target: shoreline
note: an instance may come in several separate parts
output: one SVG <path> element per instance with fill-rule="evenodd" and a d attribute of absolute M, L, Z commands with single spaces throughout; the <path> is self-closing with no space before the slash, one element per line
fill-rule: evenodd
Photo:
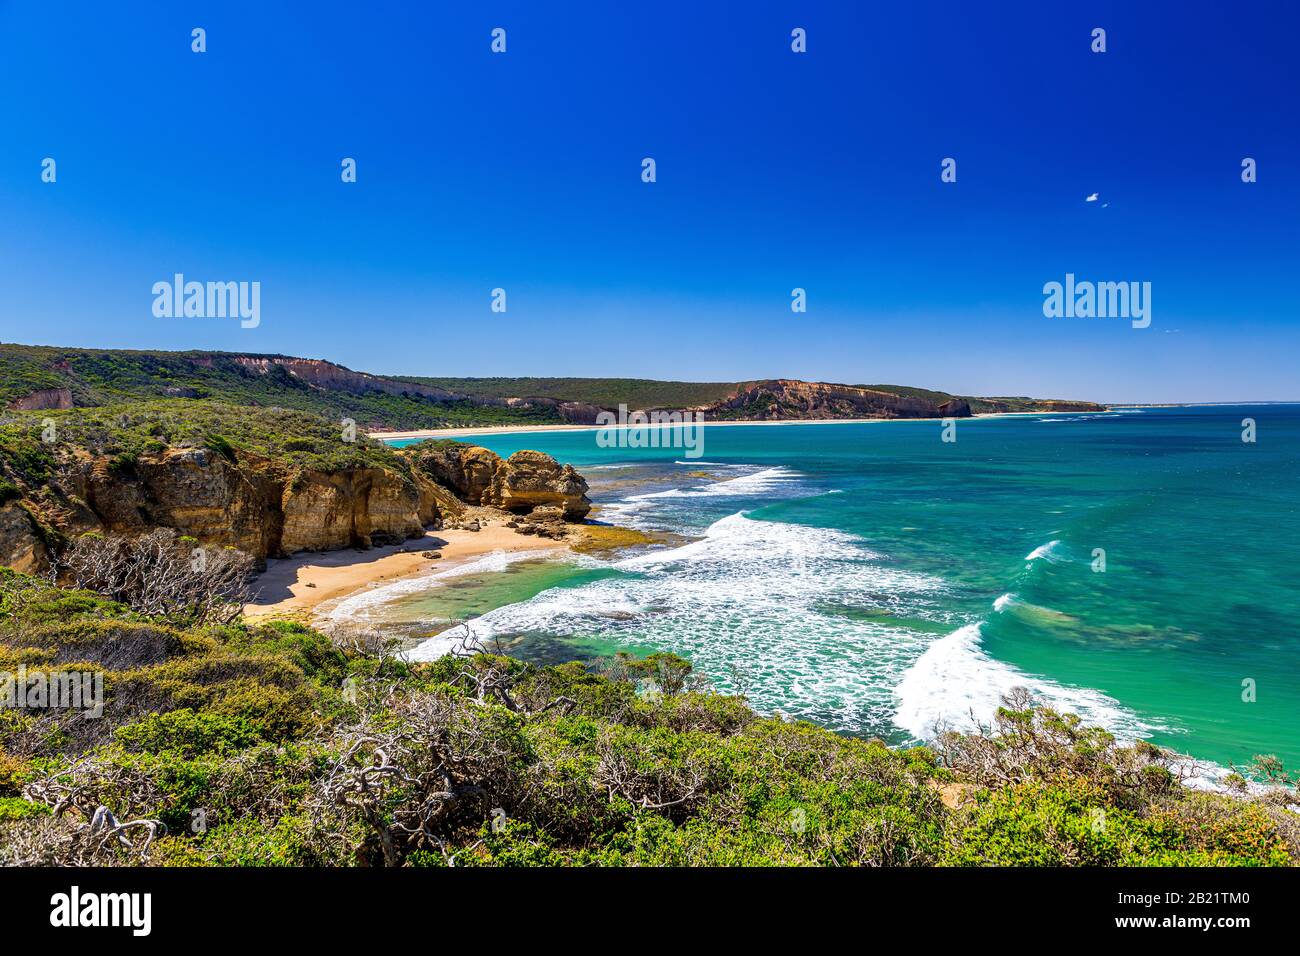
<path fill-rule="evenodd" d="M 931 422 L 947 420 L 941 417 L 916 418 L 797 419 L 752 421 L 732 420 L 707 421 L 690 423 L 665 423 L 598 425 L 568 424 L 480 426 L 459 428 L 447 428 L 401 431 L 368 431 L 368 436 L 384 442 L 430 438 L 453 438 L 459 436 L 525 434 L 556 432 L 570 432 L 659 428 L 708 427 L 764 427 L 794 425 L 810 426 L 819 425 L 878 424 L 905 422 Z M 1094 415 L 1109 413 L 1110 408 L 1100 411 L 1055 411 L 1049 410 L 1014 412 L 976 413 L 956 421 L 1053 414 Z"/>
<path fill-rule="evenodd" d="M 324 606 L 333 605 L 368 588 L 455 567 L 492 553 L 577 551 L 593 545 L 594 533 L 572 534 L 562 541 L 522 534 L 504 523 L 514 516 L 503 514 L 479 515 L 480 531 L 474 533 L 463 529 L 426 531 L 422 537 L 363 551 L 348 548 L 324 552 L 304 552 L 285 558 L 272 558 L 254 580 L 255 598 L 244 606 L 243 616 L 251 621 L 285 618 L 316 622 Z M 467 436 L 599 431 L 605 428 L 686 427 L 681 425 L 658 426 L 552 424 L 487 426 L 368 433 L 381 441 Z M 896 422 L 939 422 L 942 418 L 870 418 L 862 419 L 802 419 L 771 421 L 717 421 L 696 423 L 705 426 L 732 426 L 751 427 L 877 424 Z M 1020 417 L 1057 413 L 1037 411 L 972 414 L 967 420 Z M 1082 415 L 1106 414 L 1108 410 L 1068 413 Z M 436 559 L 422 556 L 431 550 L 443 556 Z"/>
<path fill-rule="evenodd" d="M 456 567 L 492 553 L 545 552 L 570 549 L 570 542 L 525 535 L 504 525 L 505 519 L 480 519 L 482 530 L 475 532 L 461 529 L 428 531 L 421 537 L 364 551 L 346 549 L 324 552 L 304 552 L 286 558 L 268 559 L 267 568 L 254 578 L 255 599 L 243 607 L 243 619 L 256 622 L 278 618 L 301 619 L 308 623 L 316 618 L 323 605 L 341 600 L 378 585 Z M 422 556 L 429 551 L 442 553 L 439 560 Z"/>

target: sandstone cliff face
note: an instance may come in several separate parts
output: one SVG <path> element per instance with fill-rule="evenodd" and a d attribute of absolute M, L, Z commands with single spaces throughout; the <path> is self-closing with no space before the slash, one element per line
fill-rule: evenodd
<path fill-rule="evenodd" d="M 526 513 L 540 507 L 553 506 L 561 510 L 566 520 L 580 520 L 590 511 L 591 503 L 585 496 L 589 486 L 570 464 L 560 465 L 548 455 L 537 451 L 523 450 L 514 453 L 495 469 L 491 483 L 485 497 L 485 503 L 511 512 Z"/>
<path fill-rule="evenodd" d="M 308 550 L 325 550 L 393 543 L 422 534 L 424 527 L 441 521 L 440 495 L 427 484 L 383 468 L 353 468 L 330 472 L 303 470 L 292 476 L 280 476 L 252 461 L 233 462 L 208 449 L 172 449 L 141 458 L 128 470 L 113 470 L 105 459 L 84 460 L 64 483 L 66 496 L 86 502 L 83 509 L 63 515 L 64 531 L 74 534 L 92 530 L 136 535 L 162 525 L 207 544 L 236 547 L 260 559 Z"/>
<path fill-rule="evenodd" d="M 910 396 L 851 386 L 789 380 L 771 380 L 748 384 L 729 399 L 703 409 L 706 417 L 741 417 L 755 419 L 871 418 L 967 417 L 971 412 L 967 401 L 956 399 L 940 404 L 918 396 Z"/>
<path fill-rule="evenodd" d="M 113 469 L 105 459 L 91 459 L 80 463 L 68 490 L 85 502 L 88 512 L 72 520 L 70 530 L 81 532 L 92 530 L 132 534 L 141 533 L 162 525 L 205 542 L 232 546 L 261 558 L 278 552 L 279 528 L 265 506 L 275 493 L 275 481 L 259 477 L 252 469 L 243 469 L 208 449 L 170 449 L 162 453 L 141 458 L 129 471 Z"/>
<path fill-rule="evenodd" d="M 10 567 L 23 573 L 34 574 L 44 571 L 48 566 L 45 548 L 29 513 L 18 502 L 12 501 L 0 508 L 0 566 Z"/>
<path fill-rule="evenodd" d="M 409 537 L 417 537 L 424 531 L 419 512 L 420 500 L 418 489 L 386 470 L 371 468 L 330 473 L 304 472 L 282 492 L 280 513 L 283 521 L 278 551 L 288 554 L 304 550 L 326 550 L 397 543 Z"/>
<path fill-rule="evenodd" d="M 306 550 L 330 550 L 398 543 L 460 516 L 468 503 L 577 521 L 590 510 L 586 482 L 574 469 L 538 452 L 520 451 L 506 460 L 479 446 L 449 445 L 415 455 L 410 474 L 380 466 L 284 472 L 242 452 L 236 461 L 207 448 L 172 448 L 142 456 L 129 465 L 117 467 L 107 458 L 82 456 L 68 460 L 39 506 L 46 522 L 68 536 L 94 532 L 134 535 L 167 526 L 206 545 L 235 547 L 260 559 L 283 556 Z M 43 537 L 29 512 L 16 500 L 0 506 L 0 564 L 26 571 L 42 571 L 50 560 Z"/>
<path fill-rule="evenodd" d="M 448 445 L 424 450 L 415 459 L 416 469 L 452 489 L 468 504 L 496 507 L 517 513 L 528 513 L 540 506 L 557 506 L 568 520 L 581 520 L 590 510 L 591 504 L 586 495 L 588 484 L 569 464 L 561 465 L 548 455 L 534 451 L 520 451 L 504 460 L 490 450 L 477 446 Z"/>
<path fill-rule="evenodd" d="M 73 397 L 70 389 L 66 388 L 39 389 L 27 395 L 10 402 L 8 407 L 13 410 L 34 410 L 69 409 L 73 407 Z"/>
<path fill-rule="evenodd" d="M 308 384 L 319 388 L 359 393 L 379 391 L 391 394 L 415 394 L 439 400 L 461 398 L 460 394 L 439 387 L 418 383 L 398 381 L 352 370 L 328 361 L 275 356 L 236 356 L 235 363 L 256 372 L 266 374 L 276 367 L 282 368 Z"/>
<path fill-rule="evenodd" d="M 478 401 L 490 404 L 500 404 L 512 408 L 535 408 L 542 407 L 554 409 L 558 416 L 567 423 L 588 425 L 597 423 L 599 415 L 605 410 L 596 405 L 573 401 L 562 401 L 554 398 L 538 397 L 528 398 L 510 397 L 503 400 L 478 399 Z"/>

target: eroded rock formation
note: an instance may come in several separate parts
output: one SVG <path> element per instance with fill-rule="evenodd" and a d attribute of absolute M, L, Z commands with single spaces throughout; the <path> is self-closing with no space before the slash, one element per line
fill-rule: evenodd
<path fill-rule="evenodd" d="M 33 518 L 19 502 L 11 501 L 0 507 L 0 566 L 10 567 L 23 573 L 34 574 L 43 572 L 48 566 L 46 550 Z"/>
<path fill-rule="evenodd" d="M 8 406 L 10 410 L 36 410 L 69 409 L 74 406 L 72 391 L 67 388 L 49 388 L 34 391 L 10 402 Z"/>
<path fill-rule="evenodd" d="M 495 507 L 523 515 L 543 506 L 558 507 L 568 521 L 578 520 L 586 516 L 592 506 L 586 495 L 588 484 L 570 464 L 561 465 L 548 455 L 535 451 L 519 451 L 504 460 L 490 450 L 477 446 L 449 444 L 422 449 L 413 460 L 417 470 L 455 491 L 468 504 Z"/>
<path fill-rule="evenodd" d="M 799 419 L 967 417 L 972 413 L 969 404 L 961 398 L 939 403 L 918 395 L 907 395 L 853 386 L 793 380 L 770 380 L 746 384 L 727 400 L 703 409 L 706 418 L 733 418 L 777 420 Z"/>
<path fill-rule="evenodd" d="M 89 532 L 137 534 L 165 526 L 207 545 L 235 547 L 261 560 L 300 552 L 395 544 L 458 518 L 468 503 L 526 514 L 536 509 L 574 521 L 588 512 L 587 484 L 574 469 L 538 452 L 518 452 L 506 461 L 483 447 L 454 444 L 412 454 L 410 470 L 375 467 L 285 471 L 248 454 L 233 459 L 207 448 L 172 448 L 141 456 L 126 466 L 104 457 L 82 456 L 67 463 L 38 506 L 51 527 L 67 537 Z M 49 554 L 41 528 L 22 502 L 12 500 L 0 508 L 0 564 L 31 572 L 48 567 Z"/>

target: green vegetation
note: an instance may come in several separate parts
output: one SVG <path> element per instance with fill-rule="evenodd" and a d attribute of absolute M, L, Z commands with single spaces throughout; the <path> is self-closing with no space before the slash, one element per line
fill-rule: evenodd
<path fill-rule="evenodd" d="M 633 409 L 706 407 L 731 398 L 746 383 L 657 381 L 640 379 L 499 377 L 473 378 L 365 375 L 328 362 L 312 362 L 283 356 L 199 351 L 183 352 L 100 350 L 0 344 L 0 408 L 40 391 L 66 389 L 75 407 L 117 406 L 130 402 L 155 402 L 162 399 L 198 399 L 242 407 L 272 407 L 315 413 L 333 422 L 350 417 L 362 428 L 400 430 L 519 424 L 556 424 L 566 420 L 556 406 L 560 403 L 575 403 L 615 409 L 622 403 Z M 1026 398 L 968 399 L 974 412 L 1021 411 L 1053 403 Z M 947 393 L 902 386 L 860 386 L 941 403 L 955 397 Z M 760 402 L 755 408 L 719 412 L 721 418 L 759 417 L 769 409 Z M 312 378 L 311 382 L 291 371 L 291 365 Z M 1068 410 L 1072 403 L 1056 403 L 1061 410 Z M 507 406 L 505 399 L 524 399 Z"/>
<path fill-rule="evenodd" d="M 406 473 L 410 468 L 405 458 L 382 443 L 358 433 L 354 442 L 343 441 L 343 425 L 312 414 L 287 409 L 238 407 L 208 401 L 174 399 L 81 409 L 11 412 L 0 418 L 0 480 L 15 488 L 19 482 L 32 489 L 39 488 L 55 474 L 61 455 L 83 453 L 111 459 L 113 468 L 129 470 L 140 456 L 175 448 L 207 448 L 233 461 L 239 453 L 286 470 L 302 469 L 329 470 L 353 467 L 384 467 Z M 53 443 L 42 440 L 47 421 L 54 423 Z M 12 494 L 0 483 L 0 501 Z"/>
<path fill-rule="evenodd" d="M 554 423 L 563 421 L 552 407 L 510 408 L 462 398 L 436 400 L 411 392 L 385 391 L 376 386 L 393 380 L 380 380 L 375 386 L 316 387 L 297 377 L 282 365 L 259 360 L 285 357 L 213 352 L 169 352 L 83 349 L 0 344 L 0 409 L 38 390 L 67 388 L 77 408 L 174 398 L 207 400 L 243 407 L 274 407 L 315 413 L 335 422 L 349 417 L 365 428 L 406 429 L 508 424 Z"/>
<path fill-rule="evenodd" d="M 286 623 L 177 629 L 87 592 L 63 591 L 22 575 L 0 570 L 0 670 L 57 665 L 105 670 L 105 715 L 96 721 L 60 711 L 0 710 L 0 861 L 209 865 L 1110 865 L 1284 865 L 1296 861 L 1298 824 L 1280 799 L 1241 799 L 1186 791 L 1174 779 L 1167 756 L 1148 744 L 1128 749 L 1068 716 L 1010 701 L 993 734 L 945 737 L 934 747 L 902 750 L 752 713 L 742 698 L 715 694 L 674 654 L 538 668 L 474 647 L 430 663 L 405 664 L 380 641 L 350 641 L 346 651 L 310 628 Z M 102 838 L 116 826 L 127 844 Z"/>
<path fill-rule="evenodd" d="M 1019 413 L 1040 411 L 1098 411 L 1103 409 L 1093 403 L 1062 400 L 1038 399 L 1025 396 L 1016 397 L 985 397 L 968 399 L 973 413 Z"/>
<path fill-rule="evenodd" d="M 489 378 L 404 377 L 397 380 L 432 385 L 481 399 L 509 397 L 554 399 L 558 401 L 583 403 L 613 409 L 624 403 L 631 409 L 684 408 L 708 405 L 725 400 L 736 390 L 738 383 L 701 383 L 636 379 L 499 377 Z"/>
<path fill-rule="evenodd" d="M 893 393 L 904 397 L 921 399 L 937 404 L 942 404 L 955 398 L 961 398 L 965 396 L 957 396 L 950 393 L 906 386 L 886 385 L 857 385 L 856 387 Z M 978 400 L 967 398 L 968 402 Z"/>

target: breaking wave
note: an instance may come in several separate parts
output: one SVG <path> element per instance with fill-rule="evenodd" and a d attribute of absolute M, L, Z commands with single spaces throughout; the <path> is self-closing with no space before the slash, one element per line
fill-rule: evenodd
<path fill-rule="evenodd" d="M 931 636 L 894 619 L 894 614 L 914 614 L 923 606 L 942 621 L 940 579 L 894 568 L 856 536 L 841 531 L 752 519 L 741 511 L 714 522 L 701 539 L 674 549 L 642 554 L 609 563 L 618 574 L 574 587 L 554 587 L 527 601 L 494 610 L 475 620 L 473 628 L 481 638 L 539 634 L 674 651 L 687 657 L 722 690 L 745 689 L 752 704 L 763 713 L 776 710 L 847 732 L 887 726 L 894 709 L 892 689 Z M 436 637 L 411 653 L 417 659 L 447 652 Z"/>
<path fill-rule="evenodd" d="M 1102 691 L 1066 685 L 1028 673 L 989 657 L 982 647 L 981 623 L 966 624 L 934 643 L 910 666 L 897 688 L 898 704 L 894 721 L 918 740 L 931 739 L 939 729 L 972 730 L 981 724 L 989 725 L 1004 696 L 1017 687 L 1025 687 L 1038 699 L 1060 709 L 1080 715 L 1085 723 L 1100 725 L 1125 740 L 1135 740 L 1167 728 L 1147 722 Z"/>

